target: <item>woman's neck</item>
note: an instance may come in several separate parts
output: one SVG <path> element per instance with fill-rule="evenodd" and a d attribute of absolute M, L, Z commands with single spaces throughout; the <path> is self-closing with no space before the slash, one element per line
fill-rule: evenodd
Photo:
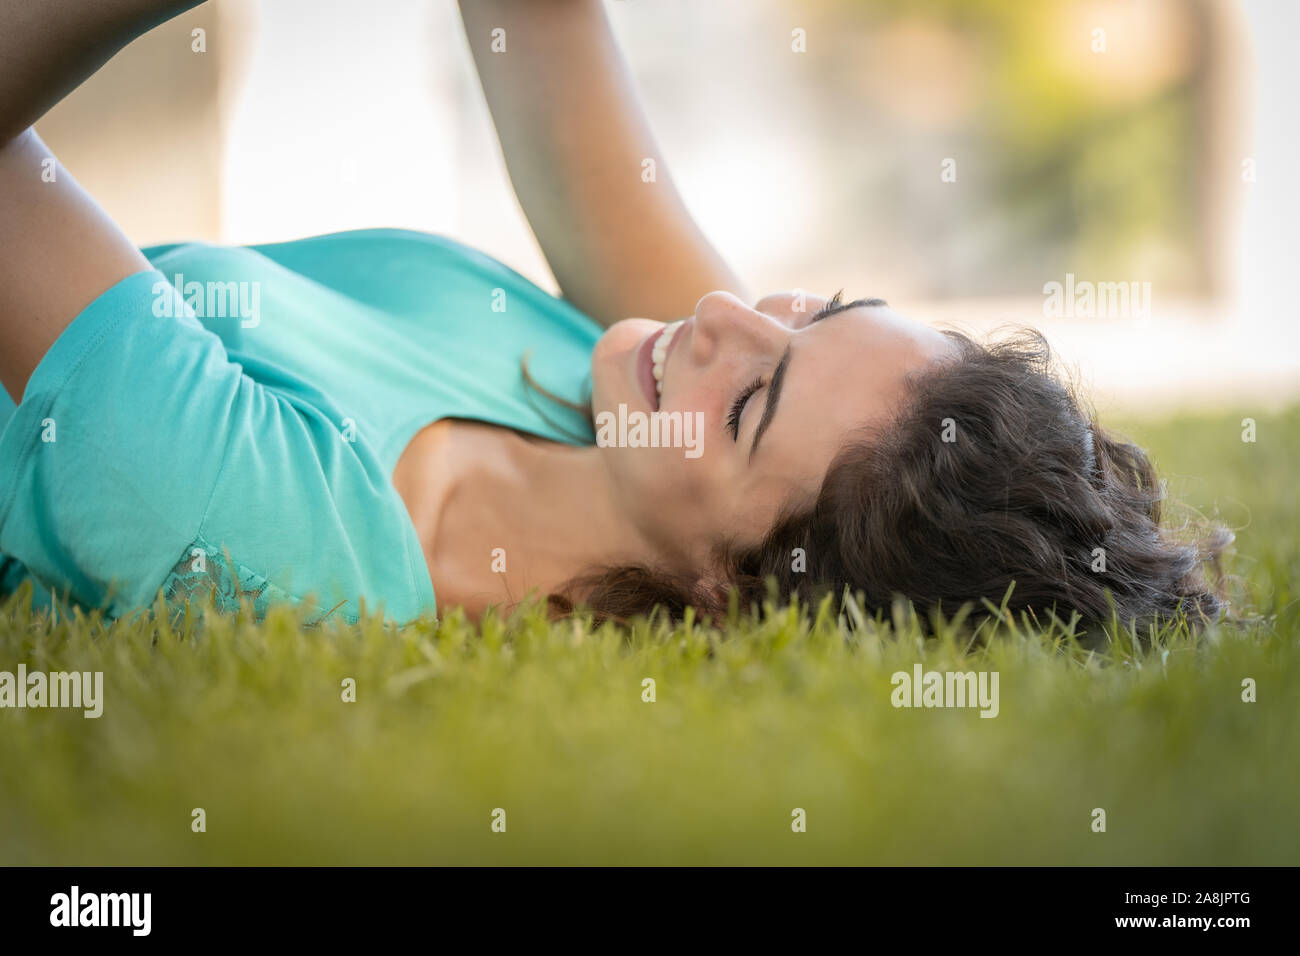
<path fill-rule="evenodd" d="M 404 452 L 392 480 L 406 503 L 423 548 L 440 609 L 460 605 L 475 619 L 490 605 L 513 605 L 533 590 L 542 595 L 555 592 L 576 575 L 600 565 L 645 561 L 649 544 L 622 519 L 613 499 L 611 480 L 595 447 L 567 445 L 522 435 L 506 428 L 475 422 L 443 420 L 420 432 Z"/>

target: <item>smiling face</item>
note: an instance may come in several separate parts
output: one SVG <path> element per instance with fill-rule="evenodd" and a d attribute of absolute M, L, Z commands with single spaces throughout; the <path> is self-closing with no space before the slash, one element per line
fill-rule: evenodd
<path fill-rule="evenodd" d="M 728 292 L 704 295 L 693 314 L 675 329 L 650 320 L 628 319 L 613 325 L 598 342 L 592 357 L 593 413 L 617 412 L 621 403 L 629 413 L 700 413 L 703 432 L 699 457 L 687 457 L 682 447 L 602 447 L 619 508 L 657 552 L 654 561 L 679 572 L 708 567 L 717 542 L 729 539 L 745 545 L 761 539 L 787 504 L 811 503 L 832 460 L 848 440 L 865 427 L 884 422 L 901 398 L 906 375 L 955 354 L 952 344 L 939 332 L 899 316 L 877 299 L 846 303 L 790 293 L 767 296 L 750 307 Z M 657 395 L 652 367 L 655 346 L 667 330 L 671 335 L 661 365 L 661 393 Z"/>

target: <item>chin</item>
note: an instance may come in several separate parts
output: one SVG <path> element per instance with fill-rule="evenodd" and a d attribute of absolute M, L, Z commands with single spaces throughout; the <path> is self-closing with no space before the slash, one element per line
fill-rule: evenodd
<path fill-rule="evenodd" d="M 646 399 L 637 381 L 635 367 L 636 351 L 648 335 L 662 327 L 664 323 L 642 318 L 629 318 L 611 325 L 594 346 L 591 359 L 592 395 L 593 414 L 603 410 L 615 410 L 620 402 L 632 409 L 642 409 L 646 404 Z"/>

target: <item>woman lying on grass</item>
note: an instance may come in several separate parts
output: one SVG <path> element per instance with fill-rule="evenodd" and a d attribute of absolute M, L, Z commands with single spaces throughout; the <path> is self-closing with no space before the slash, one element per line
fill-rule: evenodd
<path fill-rule="evenodd" d="M 904 319 L 879 300 L 778 293 L 753 300 L 694 224 L 664 171 L 643 182 L 644 159 L 658 155 L 598 1 L 462 2 L 462 14 L 517 195 L 564 294 L 559 301 L 487 256 L 437 236 L 382 228 L 245 248 L 192 243 L 137 249 L 53 158 L 30 125 L 130 39 L 193 4 L 151 0 L 18 0 L 0 9 L 0 243 L 0 377 L 18 407 L 0 410 L 0 578 L 9 591 L 25 576 L 111 614 L 215 591 L 220 607 L 249 594 L 258 606 L 313 597 L 322 613 L 380 606 L 399 622 L 434 609 L 434 598 L 476 616 L 536 589 L 563 610 L 582 603 L 604 616 L 725 609 L 732 588 L 744 603 L 764 594 L 767 580 L 808 600 L 860 589 L 873 610 L 902 594 L 925 616 L 985 598 L 1038 615 L 1131 621 L 1215 618 L 1222 604 L 1201 573 L 1227 535 L 1180 541 L 1159 528 L 1161 488 L 1143 451 L 1101 430 L 1052 372 L 1046 343 L 1033 333 L 990 347 Z M 495 28 L 506 29 L 507 53 L 491 51 Z"/>

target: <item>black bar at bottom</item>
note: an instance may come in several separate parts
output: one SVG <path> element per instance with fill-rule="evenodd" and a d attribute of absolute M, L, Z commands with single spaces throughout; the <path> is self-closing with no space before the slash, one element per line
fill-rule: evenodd
<path fill-rule="evenodd" d="M 453 942 L 452 932 L 469 931 L 484 942 L 514 928 L 537 942 L 559 937 L 576 943 L 586 937 L 616 946 L 632 937 L 588 936 L 610 924 L 663 945 L 714 938 L 730 942 L 789 933 L 814 943 L 834 930 L 865 942 L 894 929 L 930 944 L 938 940 L 1036 940 L 1105 937 L 1186 942 L 1200 938 L 1228 944 L 1260 929 L 1276 933 L 1293 927 L 1296 868 L 838 868 L 829 870 L 760 868 L 655 869 L 635 868 L 75 868 L 0 868 L 0 924 L 6 945 L 24 938 L 56 943 L 61 936 L 79 943 L 201 940 L 211 944 L 277 940 L 338 946 L 349 941 L 374 943 L 398 932 L 415 932 L 420 941 Z M 694 925 L 687 938 L 675 931 L 678 923 Z"/>

